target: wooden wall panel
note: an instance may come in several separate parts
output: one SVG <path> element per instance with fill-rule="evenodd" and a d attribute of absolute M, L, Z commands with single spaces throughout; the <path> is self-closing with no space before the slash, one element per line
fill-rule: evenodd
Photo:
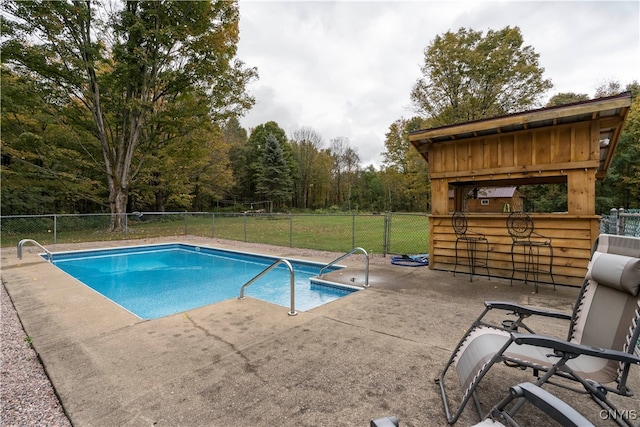
<path fill-rule="evenodd" d="M 532 134 L 528 132 L 516 135 L 515 165 L 520 166 L 525 166 L 533 164 L 532 147 Z"/>
<path fill-rule="evenodd" d="M 584 278 L 593 243 L 598 233 L 599 216 L 574 216 L 563 214 L 532 214 L 536 232 L 551 237 L 554 251 L 553 264 L 554 279 L 557 284 L 580 286 Z M 508 214 L 479 214 L 468 213 L 467 217 L 470 230 L 484 233 L 489 242 L 489 267 L 492 276 L 510 279 L 512 274 L 511 251 L 511 240 L 506 228 L 506 221 Z M 456 237 L 451 227 L 451 215 L 430 215 L 430 268 L 453 272 L 455 260 L 455 245 Z M 541 252 L 541 263 L 547 263 L 550 259 L 548 252 Z M 550 282 L 550 276 L 541 274 L 540 282 Z M 458 265 L 458 271 L 467 271 L 466 266 Z M 486 274 L 483 268 L 480 274 Z M 515 279 L 522 279 L 518 274 Z"/>
<path fill-rule="evenodd" d="M 571 159 L 572 146 L 574 142 L 574 132 L 572 126 L 565 126 L 556 128 L 553 141 L 554 147 L 553 151 L 554 155 L 551 160 L 553 163 L 565 163 L 570 161 Z"/>
<path fill-rule="evenodd" d="M 449 196 L 448 195 L 449 187 L 447 181 L 439 179 L 440 180 L 432 180 L 431 186 L 432 198 L 432 212 L 435 214 L 444 214 L 449 212 L 448 205 Z"/>
<path fill-rule="evenodd" d="M 552 134 L 551 130 L 541 130 L 533 133 L 533 164 L 540 165 L 544 164 L 545 165 L 550 163 L 551 159 L 551 154 L 553 149 L 552 142 L 553 141 Z"/>
<path fill-rule="evenodd" d="M 505 168 L 515 166 L 514 149 L 514 139 L 513 135 L 507 135 L 499 137 L 499 144 L 500 166 Z"/>
<path fill-rule="evenodd" d="M 590 146 L 591 142 L 590 133 L 590 128 L 589 123 L 578 126 L 579 125 L 574 125 L 575 132 L 572 146 L 573 150 L 572 155 L 572 161 L 577 161 L 592 160 L 594 159 L 590 159 Z"/>
<path fill-rule="evenodd" d="M 469 146 L 470 142 L 466 141 L 461 142 L 457 142 L 454 144 L 456 149 L 456 166 L 454 170 L 458 172 L 470 170 L 470 163 L 469 159 L 470 157 L 470 153 Z"/>
<path fill-rule="evenodd" d="M 595 175 L 595 169 L 578 169 L 567 172 L 568 201 L 568 213 L 574 215 L 588 215 L 595 213 L 595 184 L 596 180 Z"/>
<path fill-rule="evenodd" d="M 471 171 L 476 171 L 484 169 L 485 147 L 484 138 L 478 140 L 470 146 L 470 161 L 469 166 Z"/>
<path fill-rule="evenodd" d="M 445 146 L 440 145 L 439 147 L 443 150 L 444 161 L 443 164 L 444 168 L 440 171 L 444 172 L 455 171 L 456 169 L 456 148 L 454 144 L 449 144 Z"/>
<path fill-rule="evenodd" d="M 428 155 L 429 161 L 428 160 L 429 173 L 438 173 L 444 171 L 444 160 L 442 151 L 443 149 L 442 145 L 438 144 L 429 147 L 428 151 Z"/>
<path fill-rule="evenodd" d="M 500 166 L 501 155 L 500 152 L 499 140 L 498 137 L 488 137 L 484 139 L 488 158 L 486 165 L 487 168 L 496 168 Z"/>

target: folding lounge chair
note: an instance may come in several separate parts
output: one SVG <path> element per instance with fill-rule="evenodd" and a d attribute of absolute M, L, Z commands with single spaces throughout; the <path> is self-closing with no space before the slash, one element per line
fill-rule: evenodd
<path fill-rule="evenodd" d="M 438 379 L 447 420 L 451 425 L 457 421 L 469 400 L 473 398 L 480 418 L 484 413 L 476 392 L 478 384 L 495 363 L 503 361 L 509 366 L 516 366 L 523 369 L 532 368 L 538 386 L 552 384 L 589 395 L 603 410 L 620 415 L 612 418 L 621 426 L 634 426 L 629 415 L 637 412 L 619 410 L 607 396 L 609 392 L 629 398 L 633 393 L 626 384 L 632 365 L 640 365 L 640 358 L 634 354 L 640 333 L 640 238 L 608 235 L 600 235 L 594 246 L 586 277 L 571 315 L 532 308 L 504 302 L 485 302 L 485 309 L 461 339 Z M 569 320 L 568 338 L 564 340 L 536 334 L 523 321 L 532 315 Z M 453 414 L 447 396 L 445 380 L 451 366 L 455 366 L 463 391 L 461 402 Z M 500 310 L 516 315 L 516 319 L 508 324 L 496 325 L 482 318 L 491 310 Z"/>
<path fill-rule="evenodd" d="M 514 417 L 515 413 L 511 413 L 506 409 L 515 399 L 522 398 L 533 405 L 538 408 L 559 424 L 565 427 L 593 427 L 592 423 L 586 419 L 568 404 L 535 385 L 530 383 L 522 383 L 510 388 L 507 396 L 491 410 L 484 420 L 472 427 L 520 427 Z"/>

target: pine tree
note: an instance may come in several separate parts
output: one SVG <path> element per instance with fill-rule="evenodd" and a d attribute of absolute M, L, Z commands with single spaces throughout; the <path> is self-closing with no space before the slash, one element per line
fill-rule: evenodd
<path fill-rule="evenodd" d="M 265 145 L 259 166 L 256 193 L 268 200 L 272 201 L 277 204 L 286 205 L 291 197 L 293 186 L 293 182 L 289 165 L 285 158 L 283 150 L 278 140 L 273 134 L 269 134 L 266 138 Z"/>

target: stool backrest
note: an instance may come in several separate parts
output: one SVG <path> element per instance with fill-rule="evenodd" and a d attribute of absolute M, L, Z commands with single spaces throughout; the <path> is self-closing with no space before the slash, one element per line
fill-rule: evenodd
<path fill-rule="evenodd" d="M 455 212 L 452 217 L 452 226 L 457 237 L 464 237 L 467 231 L 468 226 L 466 216 L 461 212 Z"/>
<path fill-rule="evenodd" d="M 523 212 L 520 211 L 516 212 L 512 212 L 508 217 L 506 221 L 506 225 L 509 233 L 513 241 L 524 240 L 529 239 L 534 229 L 534 224 L 532 218 L 527 214 Z"/>

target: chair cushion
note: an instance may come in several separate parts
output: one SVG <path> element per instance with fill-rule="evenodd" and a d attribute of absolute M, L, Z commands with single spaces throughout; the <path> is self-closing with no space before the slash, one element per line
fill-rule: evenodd
<path fill-rule="evenodd" d="M 605 286 L 629 293 L 634 296 L 637 296 L 640 290 L 640 258 L 631 257 L 614 254 L 604 253 L 596 251 L 593 255 L 587 274 L 587 279 L 593 280 Z"/>

